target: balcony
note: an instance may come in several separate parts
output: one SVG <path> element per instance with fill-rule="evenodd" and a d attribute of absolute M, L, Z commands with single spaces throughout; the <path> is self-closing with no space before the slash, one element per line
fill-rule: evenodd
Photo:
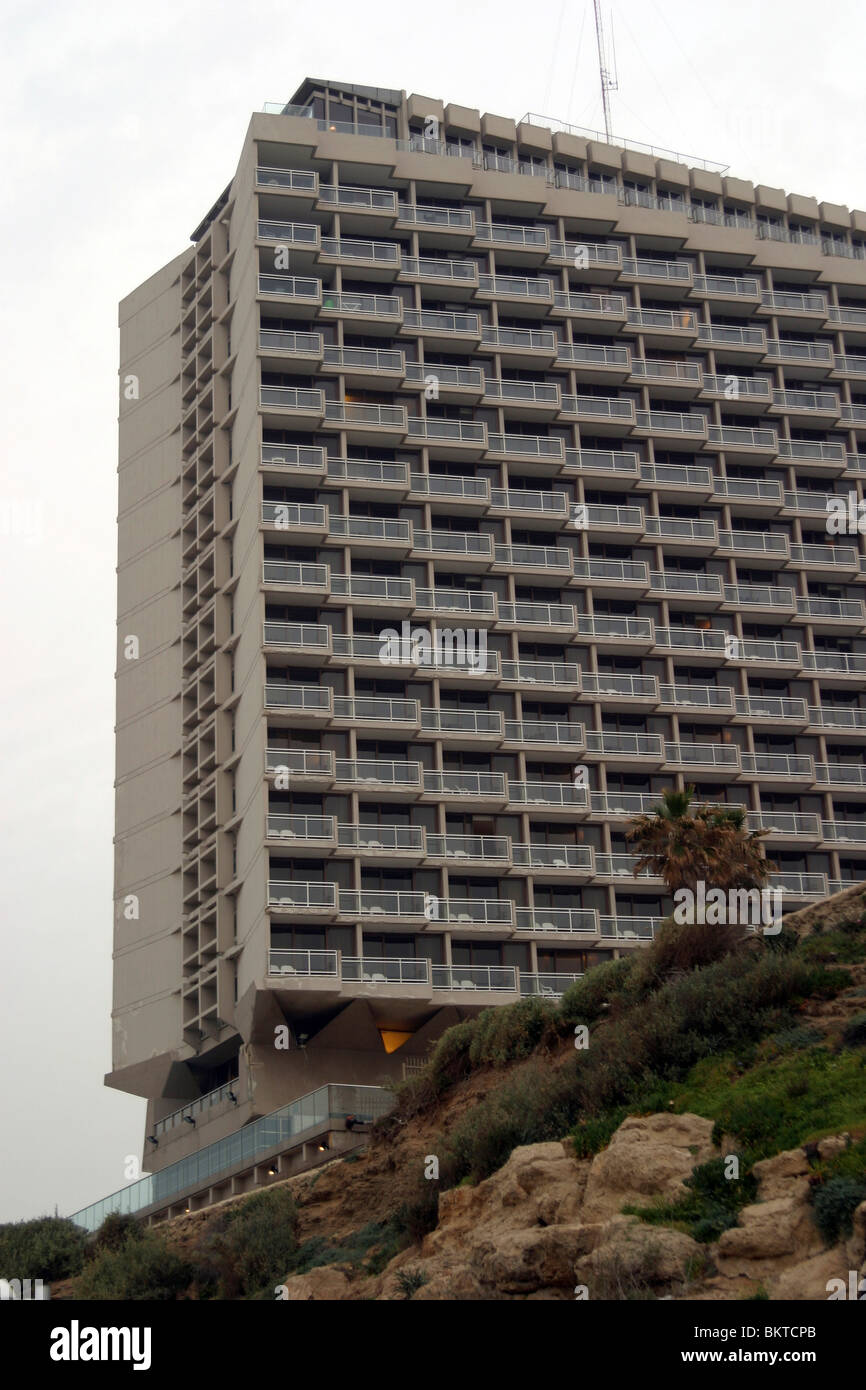
<path fill-rule="evenodd" d="M 617 651 L 626 646 L 642 651 L 648 651 L 654 644 L 653 620 L 648 618 L 613 615 L 592 615 L 578 614 L 576 631 L 579 638 L 590 640 L 602 651 Z"/>
<path fill-rule="evenodd" d="M 570 878 L 576 874 L 589 878 L 594 873 L 594 857 L 592 848 L 587 845 L 531 843 L 513 843 L 512 856 L 514 867 L 531 872 L 536 876 L 548 875 L 561 878 L 564 871 Z"/>
<path fill-rule="evenodd" d="M 828 893 L 827 875 L 822 873 L 775 873 L 768 879 L 768 887 L 772 890 L 779 890 L 785 897 L 803 901 L 810 901 L 827 897 Z"/>
<path fill-rule="evenodd" d="M 546 524 L 550 519 L 565 520 L 569 517 L 569 500 L 565 493 L 550 491 L 537 491 L 519 488 L 503 489 L 494 487 L 490 492 L 490 512 L 495 515 L 514 516 L 532 521 L 538 519 Z"/>
<path fill-rule="evenodd" d="M 780 458 L 827 469 L 837 475 L 845 471 L 847 465 L 845 447 L 841 442 L 827 441 L 789 440 L 783 439 L 779 441 L 778 452 Z"/>
<path fill-rule="evenodd" d="M 597 854 L 595 856 L 595 865 L 596 877 L 604 879 L 619 880 L 626 879 L 634 881 L 638 879 L 642 882 L 661 885 L 663 881 L 661 876 L 649 874 L 646 870 L 637 876 L 635 868 L 639 858 L 635 855 L 623 853 L 609 854 Z"/>
<path fill-rule="evenodd" d="M 332 636 L 330 627 L 323 624 L 313 624 L 297 622 L 281 622 L 265 621 L 264 626 L 264 647 L 274 647 L 292 653 L 293 658 L 311 657 L 316 661 L 321 661 L 330 656 L 332 649 Z"/>
<path fill-rule="evenodd" d="M 755 311 L 761 302 L 761 286 L 758 278 L 717 275 L 713 274 L 705 275 L 695 274 L 693 285 L 693 296 L 721 304 L 726 312 L 741 311 L 750 314 Z"/>
<path fill-rule="evenodd" d="M 866 735 L 866 709 L 858 706 L 845 706 L 821 705 L 817 706 L 809 706 L 809 724 L 815 728 L 843 731 L 856 735 Z"/>
<path fill-rule="evenodd" d="M 510 900 L 494 898 L 485 899 L 437 898 L 429 920 L 445 923 L 450 927 L 512 928 L 514 924 L 514 905 Z"/>
<path fill-rule="evenodd" d="M 730 689 L 722 686 L 718 687 L 696 683 L 678 683 L 672 685 L 663 683 L 659 688 L 658 708 L 664 712 L 686 710 L 692 718 L 704 715 L 720 720 L 734 711 L 734 692 Z"/>
<path fill-rule="evenodd" d="M 805 842 L 818 845 L 821 838 L 821 824 L 818 816 L 809 813 L 768 811 L 747 812 L 746 826 L 749 831 L 765 830 L 771 843 L 776 841 L 801 844 Z"/>
<path fill-rule="evenodd" d="M 399 760 L 337 758 L 335 764 L 335 785 L 349 789 L 370 789 L 382 793 L 387 792 L 414 800 L 418 797 L 423 789 L 422 766 L 419 762 Z"/>
<path fill-rule="evenodd" d="M 547 972 L 537 973 L 530 973 L 520 972 L 520 991 L 521 997 L 539 997 L 551 999 L 560 999 L 576 980 L 583 978 L 583 973 L 572 974 Z"/>
<path fill-rule="evenodd" d="M 287 715 L 294 721 L 305 724 L 318 724 L 330 722 L 334 708 L 333 692 L 330 688 L 310 685 L 266 683 L 264 693 L 264 705 L 270 716 Z"/>
<path fill-rule="evenodd" d="M 488 449 L 487 428 L 485 424 L 468 421 L 459 421 L 428 416 L 423 418 L 409 417 L 407 437 L 411 443 L 426 446 L 435 457 L 446 459 L 479 459 Z"/>
<path fill-rule="evenodd" d="M 412 525 L 409 521 L 374 517 L 347 515 L 332 513 L 329 520 L 328 539 L 332 542 L 350 545 L 355 553 L 364 556 L 377 557 L 383 549 L 404 558 L 408 555 L 413 545 Z"/>
<path fill-rule="evenodd" d="M 381 332 L 391 334 L 403 323 L 403 301 L 397 296 L 327 290 L 322 295 L 320 311 L 324 318 L 340 318 L 349 323 L 361 325 L 371 332 Z"/>
<path fill-rule="evenodd" d="M 395 278 L 401 262 L 401 249 L 396 242 L 328 237 L 321 237 L 321 246 L 317 258 L 322 265 L 345 265 L 349 272 L 371 279 L 391 280 Z"/>
<path fill-rule="evenodd" d="M 426 256 L 413 257 L 404 255 L 398 275 L 398 280 L 402 282 L 416 282 L 433 286 L 446 288 L 450 294 L 471 296 L 479 286 L 478 266 L 473 262 Z"/>
<path fill-rule="evenodd" d="M 594 909 L 576 908 L 555 908 L 543 906 L 537 906 L 533 908 L 518 908 L 516 915 L 516 928 L 518 933 L 526 932 L 555 935 L 562 934 L 571 936 L 596 937 L 599 932 L 599 923 L 598 914 Z"/>
<path fill-rule="evenodd" d="M 587 789 L 569 782 L 517 781 L 508 780 L 508 802 L 516 807 L 529 809 L 542 808 L 547 815 L 557 815 L 564 814 L 567 818 L 588 809 L 589 801 Z"/>
<path fill-rule="evenodd" d="M 471 617 L 475 622 L 488 623 L 495 620 L 497 613 L 497 601 L 494 593 L 478 590 L 463 590 L 443 588 L 418 588 L 416 592 L 416 613 L 420 615 L 445 614 Z"/>
<path fill-rule="evenodd" d="M 742 777 L 746 779 L 751 778 L 759 778 L 763 784 L 780 786 L 784 788 L 794 784 L 809 787 L 814 783 L 816 770 L 812 757 L 807 755 L 741 752 Z"/>
<path fill-rule="evenodd" d="M 822 834 L 824 841 L 833 844 L 842 844 L 860 849 L 866 849 L 866 823 L 859 821 L 848 821 L 840 820 L 835 822 L 827 821 L 822 821 Z"/>
<path fill-rule="evenodd" d="M 607 450 L 567 449 L 565 455 L 565 471 L 578 473 L 587 478 L 604 480 L 611 477 L 623 487 L 631 487 L 640 475 L 638 454 L 630 451 Z"/>
<path fill-rule="evenodd" d="M 496 967 L 461 965 L 432 967 L 433 987 L 434 992 L 478 991 L 488 995 L 504 995 L 509 997 L 509 1001 L 518 991 L 517 971 L 515 967 Z"/>
<path fill-rule="evenodd" d="M 463 772 L 443 770 L 428 771 L 424 772 L 424 792 L 426 796 L 448 798 L 459 803 L 465 800 L 471 804 L 500 810 L 506 804 L 508 797 L 508 786 L 504 774 L 496 772 Z"/>
<path fill-rule="evenodd" d="M 718 534 L 718 553 L 744 559 L 753 559 L 757 557 L 767 557 L 776 560 L 788 560 L 792 549 L 788 537 L 780 532 L 743 530 L 721 530 Z"/>
<path fill-rule="evenodd" d="M 811 391 L 787 389 L 774 389 L 771 413 L 785 414 L 789 416 L 792 424 L 808 426 L 813 423 L 830 427 L 844 417 L 840 397 L 833 391 Z"/>
<path fill-rule="evenodd" d="M 320 309 L 322 302 L 322 285 L 320 280 L 308 277 L 300 277 L 271 274 L 259 274 L 258 279 L 258 296 L 270 299 L 279 299 L 281 316 L 292 315 L 309 318 L 311 310 Z"/>
<path fill-rule="evenodd" d="M 635 282 L 647 285 L 660 295 L 668 290 L 678 297 L 693 285 L 693 267 L 688 261 L 671 261 L 642 257 L 638 258 L 624 257 L 620 279 L 627 282 Z"/>
<path fill-rule="evenodd" d="M 716 323 L 700 323 L 697 334 L 697 341 L 701 347 L 712 348 L 718 360 L 738 364 L 746 364 L 765 358 L 769 352 L 765 329 L 756 327 L 723 325 Z"/>
<path fill-rule="evenodd" d="M 428 530 L 418 529 L 414 533 L 413 550 L 417 556 L 448 559 L 459 558 L 461 565 L 468 570 L 487 570 L 493 561 L 494 543 L 491 535 L 481 532 L 464 532 L 435 529 Z"/>
<path fill-rule="evenodd" d="M 622 506 L 590 503 L 584 506 L 586 525 L 577 528 L 587 530 L 594 537 L 607 533 L 614 537 L 628 533 L 634 540 L 643 535 L 645 527 L 645 513 L 640 505 L 626 505 Z M 577 518 L 573 524 L 578 526 Z"/>
<path fill-rule="evenodd" d="M 633 708 L 636 704 L 653 708 L 658 699 L 659 689 L 657 677 L 639 674 L 582 672 L 580 699 L 599 701 L 609 708 Z"/>
<path fill-rule="evenodd" d="M 580 269 L 585 278 L 592 280 L 599 279 L 607 280 L 616 278 L 619 274 L 623 263 L 622 251 L 619 245 L 615 244 L 584 242 L 563 242 L 554 239 L 550 245 L 549 259 L 553 264 Z"/>
<path fill-rule="evenodd" d="M 785 490 L 784 497 L 786 510 L 796 515 L 819 519 L 824 522 L 829 514 L 831 497 L 835 495 L 822 492 L 798 490 Z"/>
<path fill-rule="evenodd" d="M 579 368 L 582 382 L 602 382 L 611 381 L 624 384 L 632 372 L 630 347 L 624 346 L 606 346 L 597 344 L 559 343 L 556 366 L 567 368 L 573 366 Z"/>
<path fill-rule="evenodd" d="M 323 352 L 323 365 L 326 370 L 331 369 L 343 376 L 348 385 L 363 385 L 371 379 L 380 382 L 388 389 L 396 389 L 404 379 L 406 366 L 404 353 L 399 350 L 364 347 L 350 347 L 326 346 Z"/>
<path fill-rule="evenodd" d="M 368 824 L 340 823 L 337 829 L 338 844 L 340 849 L 350 851 L 364 858 L 387 861 L 395 859 L 417 862 L 425 856 L 425 832 L 422 826 L 389 825 L 375 822 Z"/>
<path fill-rule="evenodd" d="M 483 347 L 495 351 L 514 366 L 552 366 L 557 357 L 557 338 L 555 332 L 545 329 L 501 328 L 491 326 L 481 329 L 481 342 Z"/>
<path fill-rule="evenodd" d="M 649 570 L 645 562 L 598 558 L 585 559 L 575 555 L 573 563 L 573 578 L 577 586 L 589 585 L 594 592 L 611 592 L 616 589 L 620 594 L 627 593 L 637 596 L 646 594 L 650 586 Z"/>
<path fill-rule="evenodd" d="M 627 311 L 627 331 L 641 334 L 649 345 L 676 346 L 684 343 L 693 344 L 698 336 L 698 321 L 694 312 L 689 309 L 660 310 L 629 307 Z"/>
<path fill-rule="evenodd" d="M 627 320 L 627 302 L 621 295 L 604 295 L 557 291 L 554 296 L 553 313 L 555 317 L 575 319 L 580 331 L 589 331 L 599 333 L 612 333 L 621 331 Z"/>
<path fill-rule="evenodd" d="M 563 576 L 572 577 L 573 569 L 573 552 L 565 547 L 536 546 L 523 544 L 496 544 L 494 554 L 494 568 L 527 573 L 533 576 L 536 582 L 558 582 Z"/>
<path fill-rule="evenodd" d="M 339 894 L 340 914 L 343 918 L 365 919 L 370 918 L 381 919 L 383 924 L 399 925 L 403 924 L 412 925 L 428 920 L 436 899 L 433 895 L 421 892 L 397 891 L 356 890 L 341 889 Z"/>
<path fill-rule="evenodd" d="M 723 375 L 706 373 L 703 380 L 703 397 L 724 402 L 734 401 L 738 410 L 745 411 L 762 412 L 769 408 L 773 399 L 773 387 L 770 377 L 760 377 L 742 376 L 731 373 Z"/>
<path fill-rule="evenodd" d="M 520 629 L 537 631 L 543 635 L 555 630 L 570 635 L 574 632 L 576 613 L 574 607 L 570 604 L 527 602 L 523 601 L 513 602 L 499 601 L 497 626 L 503 628 L 515 627 Z"/>
<path fill-rule="evenodd" d="M 478 222 L 475 228 L 475 245 L 480 248 L 493 250 L 502 249 L 507 251 L 508 259 L 517 264 L 522 262 L 539 263 L 546 259 L 550 249 L 550 240 L 547 228 L 521 225 Z"/>
<path fill-rule="evenodd" d="M 275 949 L 269 951 L 268 964 L 268 975 L 300 977 L 304 979 L 325 979 L 333 982 L 334 988 L 338 988 L 339 976 L 339 953 L 335 951 L 285 950 Z"/>
<path fill-rule="evenodd" d="M 719 538 L 715 521 L 701 518 L 659 517 L 648 515 L 645 520 L 644 532 L 648 540 L 656 540 L 664 545 L 667 551 L 672 554 L 712 554 L 717 548 Z"/>
<path fill-rule="evenodd" d="M 595 433 L 629 434 L 637 421 L 634 403 L 626 398 L 586 395 L 563 395 L 562 400 L 562 417 L 592 426 Z"/>
<path fill-rule="evenodd" d="M 402 499 L 408 495 L 410 487 L 408 463 L 385 460 L 376 460 L 349 458 L 330 458 L 327 465 L 327 482 L 339 483 L 352 494 L 367 494 L 377 497 L 383 492 Z"/>
<path fill-rule="evenodd" d="M 477 746 L 479 740 L 500 744 L 504 736 L 504 719 L 501 712 L 484 710 L 466 710 L 432 707 L 424 707 L 421 712 L 421 728 L 424 733 L 437 737 L 450 746 L 463 746 L 470 749 Z"/>
<path fill-rule="evenodd" d="M 334 721 L 361 728 L 373 725 L 386 734 L 419 731 L 421 719 L 420 706 L 418 700 L 378 696 L 358 696 L 350 697 L 336 696 L 334 700 Z"/>
<path fill-rule="evenodd" d="M 828 761 L 826 762 L 816 762 L 814 766 L 814 781 L 817 786 L 825 786 L 832 789 L 847 790 L 866 790 L 866 765 L 862 764 Z"/>
<path fill-rule="evenodd" d="M 344 431 L 348 439 L 364 443 L 394 444 L 406 437 L 409 423 L 405 406 L 357 404 L 342 401 L 327 401 L 325 405 L 325 421 L 327 425 L 339 428 Z"/>
<path fill-rule="evenodd" d="M 775 363 L 798 368 L 798 375 L 821 378 L 828 376 L 834 368 L 834 351 L 830 342 L 810 341 L 799 341 L 791 339 L 772 339 L 766 342 L 765 358 L 768 363 Z"/>
<path fill-rule="evenodd" d="M 375 615 L 380 612 L 384 604 L 395 613 L 407 615 L 414 611 L 416 604 L 414 580 L 396 577 L 350 576 L 334 574 L 331 578 L 330 603 L 345 601 L 353 606 L 357 612 Z"/>
<path fill-rule="evenodd" d="M 779 452 L 779 440 L 775 430 L 767 428 L 753 428 L 737 426 L 711 424 L 708 428 L 707 447 L 742 458 L 746 458 L 757 461 L 768 461 L 775 458 Z"/>
<path fill-rule="evenodd" d="M 413 993 L 419 989 L 423 997 L 427 997 L 432 991 L 431 963 L 426 959 L 422 958 L 366 957 L 341 957 L 341 977 L 344 983 L 368 986 L 401 986 L 400 994 L 407 987 Z"/>
<path fill-rule="evenodd" d="M 539 383 L 487 378 L 484 385 L 483 404 L 488 405 L 502 403 L 511 418 L 536 418 L 553 419 L 561 407 L 561 395 L 559 385 L 550 383 Z"/>
<path fill-rule="evenodd" d="M 601 915 L 600 920 L 600 933 L 602 940 L 628 941 L 635 944 L 652 940 L 660 919 L 648 916 L 609 916 Z"/>
<path fill-rule="evenodd" d="M 796 620 L 810 623 L 816 631 L 830 632 L 840 629 L 852 629 L 858 632 L 866 626 L 866 609 L 862 600 L 858 599 L 828 598 L 807 596 L 796 599 L 797 611 Z"/>
<path fill-rule="evenodd" d="M 262 328 L 259 332 L 259 348 L 262 356 L 275 359 L 279 370 L 294 370 L 310 373 L 316 372 L 323 360 L 325 350 L 322 335 L 314 332 L 298 332 Z"/>
<path fill-rule="evenodd" d="M 674 743 L 668 741 L 665 745 L 665 763 L 670 768 L 711 770 L 721 777 L 727 774 L 736 774 L 740 768 L 740 753 L 738 748 L 732 744 L 686 742 Z"/>
<path fill-rule="evenodd" d="M 508 304 L 510 312 L 517 314 L 527 312 L 533 315 L 544 312 L 552 306 L 554 297 L 554 285 L 551 279 L 538 279 L 508 275 L 480 273 L 477 298 L 482 301 L 492 300 L 503 301 Z"/>
<path fill-rule="evenodd" d="M 550 760 L 562 755 L 571 760 L 585 747 L 585 730 L 582 724 L 551 720 L 523 719 L 523 720 L 505 720 L 505 743 L 536 751 L 542 749 Z"/>
<path fill-rule="evenodd" d="M 790 558 L 789 563 L 792 568 L 803 568 L 815 572 L 827 573 L 831 575 L 842 573 L 860 576 L 860 559 L 858 551 L 852 546 L 815 543 L 800 544 L 792 543 L 790 549 Z"/>
<path fill-rule="evenodd" d="M 263 565 L 263 581 L 265 585 L 276 587 L 308 595 L 316 602 L 328 595 L 330 587 L 330 571 L 327 565 L 274 561 L 264 560 Z"/>
<path fill-rule="evenodd" d="M 267 748 L 265 762 L 266 775 L 275 777 L 278 781 L 282 779 L 287 786 L 309 786 L 318 790 L 325 783 L 330 784 L 335 779 L 335 755 L 329 750 L 286 748 Z"/>
<path fill-rule="evenodd" d="M 783 490 L 780 482 L 755 478 L 734 478 L 713 478 L 713 498 L 726 502 L 730 506 L 732 513 L 752 514 L 756 511 L 765 511 L 772 516 L 782 511 L 783 499 Z"/>
<path fill-rule="evenodd" d="M 397 228 L 401 230 L 416 230 L 424 234 L 427 242 L 455 246 L 468 246 L 474 237 L 474 214 L 471 209 L 445 207 L 429 205 L 414 205 L 400 200 L 398 208 Z"/>
<path fill-rule="evenodd" d="M 564 463 L 565 454 L 562 439 L 545 435 L 534 435 L 506 432 L 508 433 L 490 433 L 488 441 L 488 451 L 490 455 L 502 455 L 509 459 L 514 459 L 525 465 L 532 464 L 543 465 L 543 471 L 558 472 Z"/>
<path fill-rule="evenodd" d="M 290 470 L 292 475 L 302 475 L 316 481 L 326 473 L 326 452 L 322 447 L 291 444 L 276 444 L 262 443 L 261 448 L 261 467 L 266 470 L 273 470 L 281 474 L 283 470 Z"/>
<path fill-rule="evenodd" d="M 306 852 L 310 849 L 321 850 L 334 850 L 337 844 L 336 823 L 334 816 L 315 816 L 273 813 L 269 812 L 267 818 L 267 838 L 279 840 L 283 849 L 288 841 L 295 841 L 301 852 Z"/>
<path fill-rule="evenodd" d="M 866 674 L 866 654 L 841 651 L 816 650 L 802 652 L 802 668 L 805 673 L 845 680 L 851 679 L 862 683 Z"/>
<path fill-rule="evenodd" d="M 470 514 L 481 514 L 487 510 L 490 502 L 490 485 L 487 479 L 470 476 L 458 477 L 447 474 L 417 472 L 411 475 L 411 491 L 413 499 L 442 499 L 466 509 Z"/>
<path fill-rule="evenodd" d="M 654 633 L 656 648 L 663 653 L 669 651 L 686 653 L 694 657 L 706 657 L 715 662 L 725 661 L 728 648 L 727 639 L 729 635 L 722 630 L 702 629 L 683 626 L 657 626 Z"/>
<path fill-rule="evenodd" d="M 763 290 L 758 312 L 770 315 L 776 319 L 778 323 L 795 327 L 804 323 L 811 323 L 816 326 L 823 325 L 827 320 L 829 307 L 827 297 L 823 294 L 811 292 L 801 293 L 773 290 Z"/>
<path fill-rule="evenodd" d="M 650 574 L 650 595 L 685 600 L 690 604 L 699 604 L 720 607 L 723 597 L 723 581 L 721 576 L 709 574 L 698 574 L 685 572 L 652 570 Z"/>
<path fill-rule="evenodd" d="M 553 661 L 503 660 L 500 686 L 508 688 L 538 687 L 538 691 L 550 691 L 557 694 L 562 693 L 573 694 L 579 690 L 581 678 L 580 668 L 573 664 Z"/>
<path fill-rule="evenodd" d="M 264 500 L 262 504 L 262 524 L 267 527 L 291 533 L 292 537 L 320 544 L 328 534 L 327 510 L 323 505 L 300 503 L 287 503 Z"/>
<path fill-rule="evenodd" d="M 311 206 L 319 194 L 319 176 L 315 171 L 299 170 L 258 166 L 256 170 L 256 183 L 258 188 L 266 188 L 270 191 L 297 195 L 300 201 Z"/>
<path fill-rule="evenodd" d="M 774 616 L 782 615 L 793 616 L 795 609 L 795 595 L 792 589 L 770 585 L 746 585 L 726 584 L 724 591 L 726 609 L 748 609 L 751 614 L 759 613 Z"/>
<path fill-rule="evenodd" d="M 703 384 L 703 369 L 701 363 L 635 358 L 631 365 L 630 377 L 632 385 L 646 385 L 651 391 L 656 387 L 666 396 L 675 397 L 695 397 L 701 392 Z"/>
<path fill-rule="evenodd" d="M 302 913 L 308 916 L 331 919 L 336 917 L 338 911 L 337 892 L 337 884 L 326 882 L 313 882 L 293 880 L 270 880 L 268 884 L 268 902 L 269 908 L 289 913 Z"/>
<path fill-rule="evenodd" d="M 333 209 L 353 216 L 358 215 L 366 219 L 373 218 L 381 219 L 388 225 L 392 224 L 397 214 L 397 196 L 395 191 L 389 190 L 340 185 L 322 184 L 319 188 L 319 201 L 328 211 Z"/>
<path fill-rule="evenodd" d="M 802 699 L 753 694 L 749 696 L 736 696 L 736 717 L 749 721 L 769 721 L 773 723 L 792 724 L 801 729 L 805 729 L 809 723 L 806 701 Z"/>
<path fill-rule="evenodd" d="M 604 758 L 611 764 L 623 763 L 627 765 L 636 764 L 654 769 L 661 767 L 665 761 L 664 741 L 660 735 L 653 734 L 586 731 L 586 746 L 587 756 Z"/>
<path fill-rule="evenodd" d="M 703 415 L 657 410 L 640 410 L 636 410 L 636 430 L 641 434 L 657 437 L 661 440 L 690 441 L 697 445 L 706 441 L 708 434 L 707 420 Z"/>
<path fill-rule="evenodd" d="M 471 313 L 433 310 L 429 309 L 405 309 L 402 319 L 402 331 L 409 335 L 421 337 L 427 345 L 449 352 L 475 350 L 481 341 L 481 321 L 478 315 Z"/>
<path fill-rule="evenodd" d="M 511 840 L 504 836 L 441 835 L 427 834 L 427 860 L 449 865 L 455 861 L 476 867 L 488 866 L 492 871 L 499 872 L 512 866 Z"/>
<path fill-rule="evenodd" d="M 714 480 L 711 468 L 701 465 L 681 465 L 641 462 L 639 488 L 647 485 L 663 496 L 678 499 L 684 495 L 696 496 L 702 500 L 711 498 L 714 488 Z"/>

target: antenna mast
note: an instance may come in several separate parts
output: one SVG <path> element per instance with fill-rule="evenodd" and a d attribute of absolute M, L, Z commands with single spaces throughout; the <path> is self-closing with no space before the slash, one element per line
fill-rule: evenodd
<path fill-rule="evenodd" d="M 618 90 L 618 75 L 616 71 L 615 48 L 613 52 L 613 76 L 607 60 L 603 20 L 600 0 L 593 0 L 594 8 L 599 66 L 599 72 L 602 98 L 605 133 L 609 142 L 611 138 L 611 125 L 609 91 Z"/>

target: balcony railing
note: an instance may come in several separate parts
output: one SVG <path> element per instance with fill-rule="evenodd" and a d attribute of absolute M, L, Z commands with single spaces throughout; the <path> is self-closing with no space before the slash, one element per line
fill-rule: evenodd
<path fill-rule="evenodd" d="M 670 707 L 730 711 L 734 710 L 734 692 L 726 687 L 684 683 L 670 684 L 662 684 L 659 689 L 660 704 Z"/>
<path fill-rule="evenodd" d="M 491 798 L 505 800 L 507 787 L 505 775 L 497 772 L 460 772 L 444 770 L 433 770 L 424 772 L 424 790 L 426 794 Z"/>
<path fill-rule="evenodd" d="M 846 787 L 866 787 L 866 766 L 861 764 L 827 761 L 814 764 L 816 785 L 830 785 Z"/>
<path fill-rule="evenodd" d="M 492 593 L 480 590 L 464 590 L 441 588 L 418 588 L 416 592 L 416 609 L 422 611 L 491 617 L 497 612 L 496 596 Z"/>
<path fill-rule="evenodd" d="M 315 816 L 269 813 L 267 819 L 267 832 L 269 837 L 287 840 L 296 839 L 306 842 L 328 844 L 335 843 L 335 818 L 331 816 Z"/>
<path fill-rule="evenodd" d="M 529 842 L 525 844 L 514 843 L 512 847 L 512 856 L 514 865 L 529 870 L 562 870 L 589 873 L 593 872 L 593 849 L 587 845 L 550 844 Z"/>
<path fill-rule="evenodd" d="M 294 911 L 335 911 L 337 907 L 337 887 L 335 883 L 323 882 L 270 880 L 268 886 L 268 900 L 271 905 Z"/>
<path fill-rule="evenodd" d="M 813 759 L 808 755 L 761 753 L 752 753 L 742 752 L 741 757 L 742 772 L 749 775 L 781 776 L 798 779 L 807 778 L 812 779 L 815 771 Z"/>
<path fill-rule="evenodd" d="M 435 734 L 462 734 L 504 736 L 504 717 L 500 711 L 474 710 L 464 710 L 444 708 L 423 708 L 421 712 L 421 727 L 424 732 Z"/>
<path fill-rule="evenodd" d="M 321 977 L 337 980 L 339 976 L 339 952 L 326 950 L 314 951 L 310 950 L 272 949 L 269 953 L 268 975 L 297 976 L 310 978 Z"/>
<path fill-rule="evenodd" d="M 532 908 L 518 908 L 516 914 L 517 932 L 549 933 L 566 933 L 584 936 L 597 936 L 599 931 L 599 918 L 595 909 L 587 908 L 557 908 L 537 905 Z"/>
<path fill-rule="evenodd" d="M 522 997 L 539 997 L 556 999 L 561 998 L 570 986 L 577 980 L 583 978 L 583 973 L 555 973 L 551 972 L 533 973 L 520 972 L 520 992 Z"/>
<path fill-rule="evenodd" d="M 325 777 L 333 779 L 335 774 L 335 754 L 329 750 L 323 750 L 288 748 L 267 748 L 266 753 L 266 772 L 277 773 L 283 771 L 289 775 Z"/>
<path fill-rule="evenodd" d="M 516 804 L 528 806 L 557 807 L 586 809 L 588 805 L 588 796 L 586 788 L 567 783 L 534 781 L 509 781 L 508 788 L 509 801 Z"/>
<path fill-rule="evenodd" d="M 459 965 L 432 967 L 433 989 L 443 991 L 472 991 L 516 993 L 518 988 L 516 967 L 506 967 Z"/>
<path fill-rule="evenodd" d="M 341 963 L 341 976 L 345 982 L 373 984 L 427 985 L 432 988 L 431 966 L 429 961 L 423 958 L 368 957 L 343 957 Z"/>
<path fill-rule="evenodd" d="M 429 857 L 460 861 L 470 861 L 480 863 L 497 863 L 507 866 L 511 861 L 511 841 L 506 837 L 501 836 L 436 834 L 427 834 L 427 852 Z"/>
<path fill-rule="evenodd" d="M 656 677 L 650 675 L 609 673 L 603 672 L 599 673 L 583 672 L 581 682 L 583 694 L 601 697 L 651 698 L 657 698 L 659 689 Z"/>
<path fill-rule="evenodd" d="M 423 827 L 380 824 L 375 822 L 368 824 L 341 823 L 336 830 L 339 848 L 352 850 L 358 853 L 385 851 L 393 853 L 409 853 L 421 856 L 425 849 L 425 833 Z"/>
<path fill-rule="evenodd" d="M 327 687 L 282 684 L 269 682 L 265 686 L 265 703 L 268 708 L 275 709 L 282 708 L 305 713 L 314 712 L 331 713 L 334 693 Z"/>

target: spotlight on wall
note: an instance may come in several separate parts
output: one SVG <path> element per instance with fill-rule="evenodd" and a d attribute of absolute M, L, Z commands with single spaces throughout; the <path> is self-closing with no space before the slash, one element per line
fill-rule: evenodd
<path fill-rule="evenodd" d="M 196 1122 L 193 1116 L 183 1116 L 183 1122 L 187 1123 L 195 1127 Z"/>
<path fill-rule="evenodd" d="M 151 1144 L 155 1147 L 159 1146 L 158 1145 L 158 1139 L 152 1135 L 146 1136 L 147 1142 Z"/>

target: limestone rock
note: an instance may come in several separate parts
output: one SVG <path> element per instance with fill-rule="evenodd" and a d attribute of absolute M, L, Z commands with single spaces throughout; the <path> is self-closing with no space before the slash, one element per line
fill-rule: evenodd
<path fill-rule="evenodd" d="M 300 1275 L 293 1276 L 285 1281 L 287 1292 L 287 1301 L 334 1301 L 347 1299 L 350 1295 L 350 1282 L 344 1272 L 332 1266 L 323 1266 Z"/>
<path fill-rule="evenodd" d="M 716 1151 L 712 1143 L 713 1121 L 694 1115 L 655 1114 L 648 1116 L 627 1118 L 612 1137 L 609 1146 L 593 1158 L 587 1181 L 581 1215 L 583 1222 L 597 1221 L 619 1213 L 626 1204 L 647 1205 L 656 1200 L 674 1200 L 686 1194 L 684 1179 L 690 1176 L 694 1167 L 711 1159 Z"/>
<path fill-rule="evenodd" d="M 635 1292 L 651 1289 L 657 1293 L 678 1290 L 706 1266 L 706 1249 L 685 1234 L 668 1228 L 644 1225 L 635 1219 L 608 1222 L 607 1231 L 591 1253 L 577 1258 L 574 1267 L 574 1283 L 587 1285 L 590 1298 L 624 1298 Z"/>

